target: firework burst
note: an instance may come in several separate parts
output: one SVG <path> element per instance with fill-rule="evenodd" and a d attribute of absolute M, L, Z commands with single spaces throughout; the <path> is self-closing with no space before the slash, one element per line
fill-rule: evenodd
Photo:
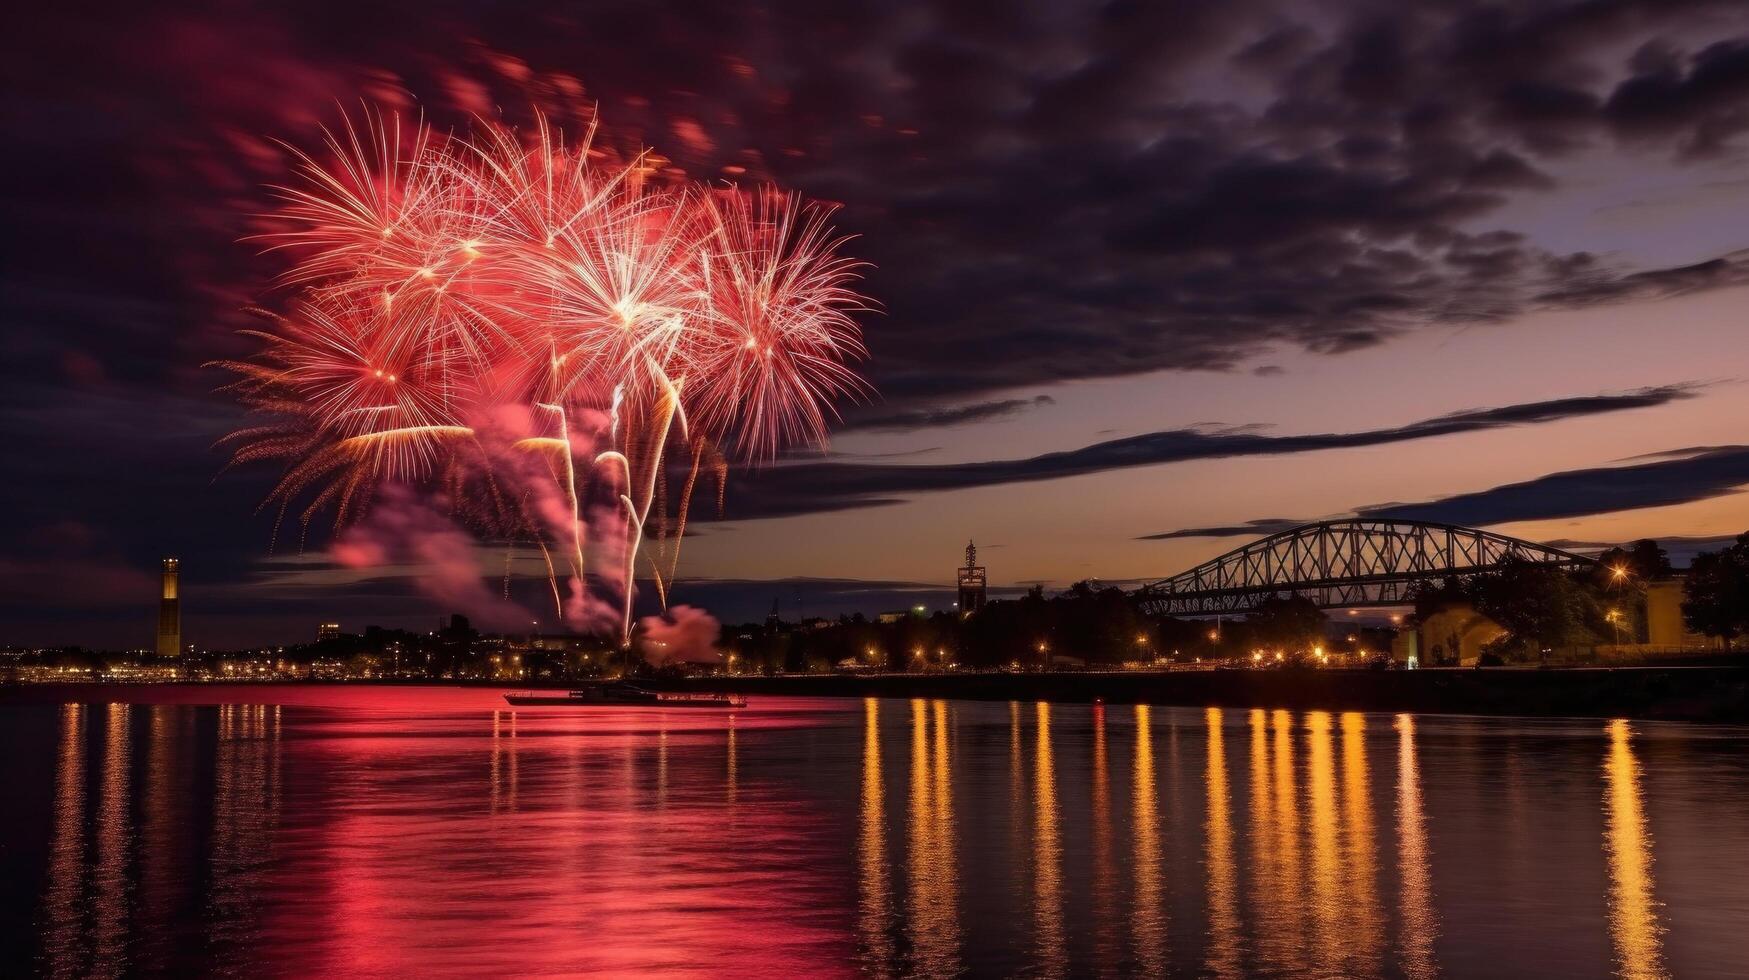
<path fill-rule="evenodd" d="M 252 359 L 221 364 L 239 375 L 231 390 L 266 420 L 231 436 L 236 463 L 277 457 L 288 465 L 274 496 L 282 509 L 299 502 L 305 523 L 329 509 L 342 526 L 364 515 L 385 485 L 440 496 L 485 537 L 533 542 L 546 558 L 557 613 L 577 627 L 600 626 L 592 611 L 614 605 L 621 640 L 629 639 L 633 585 L 641 555 L 665 605 L 700 473 L 722 484 L 727 455 L 758 465 L 792 444 L 823 445 L 839 399 L 867 391 L 847 363 L 865 356 L 853 313 L 867 308 L 854 289 L 858 269 L 828 225 L 829 212 L 784 192 L 656 182 L 644 157 L 623 161 L 593 147 L 593 132 L 571 145 L 542 118 L 528 134 L 485 121 L 463 137 L 436 138 L 425 125 L 369 113 L 327 134 L 321 158 L 293 150 L 293 171 L 263 242 L 291 258 L 280 284 L 292 294 L 289 310 L 249 333 L 262 344 Z M 650 530 L 659 545 L 652 554 L 641 547 Z"/>

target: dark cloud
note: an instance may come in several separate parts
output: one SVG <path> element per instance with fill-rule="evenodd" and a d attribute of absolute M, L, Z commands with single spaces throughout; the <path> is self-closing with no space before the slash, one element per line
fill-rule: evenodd
<path fill-rule="evenodd" d="M 1419 503 L 1399 503 L 1357 508 L 1351 516 L 1380 519 L 1411 519 L 1480 527 L 1518 522 L 1580 518 L 1631 510 L 1696 502 L 1739 492 L 1749 481 L 1749 445 L 1680 449 L 1634 465 L 1600 467 L 1555 473 L 1527 481 Z M 1294 527 L 1306 521 L 1266 518 L 1237 525 L 1190 528 L 1145 535 L 1142 540 L 1263 535 Z"/>
<path fill-rule="evenodd" d="M 1622 132 L 1640 138 L 1676 138 L 1683 152 L 1693 156 L 1713 156 L 1725 149 L 1731 140 L 1749 128 L 1749 41 L 1733 40 L 1711 44 L 1686 61 L 1664 48 L 1643 49 L 1636 63 L 1647 70 L 1620 83 L 1602 108 L 1608 119 Z"/>
<path fill-rule="evenodd" d="M 1261 518 L 1234 525 L 1220 525 L 1186 528 L 1137 536 L 1136 540 L 1169 540 L 1185 538 L 1228 537 L 1245 536 L 1267 536 L 1308 523 L 1306 519 L 1276 518 Z"/>
<path fill-rule="evenodd" d="M 1274 455 L 1377 445 L 1656 406 L 1696 396 L 1696 385 L 1657 386 L 1624 393 L 1589 395 L 1452 413 L 1396 427 L 1348 433 L 1269 435 L 1251 427 L 1175 429 L 1105 441 L 1077 449 L 1020 459 L 931 465 L 888 466 L 840 462 L 802 464 L 737 475 L 731 479 L 731 518 L 762 517 L 872 506 L 894 502 L 909 494 L 1054 479 L 1129 467 L 1238 456 Z"/>
<path fill-rule="evenodd" d="M 1620 276 L 1594 275 L 1578 269 L 1557 289 L 1542 296 L 1543 301 L 1563 306 L 1575 307 L 1642 297 L 1668 296 L 1741 282 L 1749 252 L 1736 252 L 1731 255 L 1683 267 L 1647 271 Z"/>
<path fill-rule="evenodd" d="M 1665 550 L 1676 568 L 1687 567 L 1698 553 L 1717 551 L 1734 544 L 1737 534 L 1713 536 L 1691 536 L 1673 535 L 1661 536 L 1655 540 Z M 1630 544 L 1631 542 L 1609 542 L 1567 539 L 1557 539 L 1543 543 L 1551 547 L 1583 554 L 1594 554 L 1610 548 Z"/>
<path fill-rule="evenodd" d="M 1632 466 L 1603 467 L 1552 474 L 1529 481 L 1423 503 L 1399 504 L 1361 511 L 1364 516 L 1424 519 L 1471 526 L 1526 521 L 1572 518 L 1700 501 L 1736 492 L 1739 487 L 1749 483 L 1749 447 L 1736 445 Z"/>
<path fill-rule="evenodd" d="M 996 400 L 937 408 L 923 408 L 879 415 L 855 416 L 848 418 L 842 429 L 847 430 L 880 431 L 905 431 L 952 426 L 1011 417 L 1026 410 L 1055 404 L 1055 399 L 1048 395 L 1038 395 L 1033 397 Z"/>
<path fill-rule="evenodd" d="M 1530 308 L 1743 282 L 1742 257 L 1726 256 L 1697 275 L 1614 268 L 1589 255 L 1549 253 L 1511 226 L 1511 201 L 1559 186 L 1558 162 L 1574 149 L 1620 139 L 1678 158 L 1727 149 L 1749 119 L 1740 97 L 1749 81 L 1749 8 L 1735 0 L 1553 0 L 1549 2 L 1351 3 L 1338 17 L 1287 1 L 953 4 L 587 3 L 534 16 L 455 0 L 428 6 L 305 4 L 285 13 L 244 6 L 165 10 L 118 5 L 102 17 L 37 9 L 19 20 L 3 118 L 17 172 L 1 194 L 26 224 L 6 262 L 9 354 L 49 373 L 66 372 L 69 326 L 93 323 L 102 368 L 191 389 L 264 270 L 235 245 L 282 162 L 269 139 L 313 140 L 316 125 L 361 97 L 456 125 L 472 113 L 523 115 L 532 102 L 574 126 L 596 104 L 612 141 L 653 144 L 691 176 L 765 175 L 846 206 L 841 219 L 873 266 L 868 288 L 889 310 L 870 333 L 873 381 L 903 411 L 945 394 L 1169 368 L 1224 369 L 1278 343 L 1334 354 L 1369 346 L 1423 323 L 1501 319 Z M 1224 79 L 1235 70 L 1255 83 L 1242 99 Z M 106 270 L 95 291 L 81 270 Z"/>

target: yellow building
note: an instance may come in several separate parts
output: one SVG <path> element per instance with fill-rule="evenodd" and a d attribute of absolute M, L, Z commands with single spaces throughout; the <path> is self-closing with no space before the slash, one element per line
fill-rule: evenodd
<path fill-rule="evenodd" d="M 1417 625 L 1400 631 L 1392 645 L 1395 659 L 1421 667 L 1444 666 L 1466 666 L 1475 664 L 1484 646 L 1504 634 L 1504 629 L 1465 601 L 1449 604 Z"/>
<path fill-rule="evenodd" d="M 1646 645 L 1655 648 L 1689 647 L 1702 648 L 1712 645 L 1706 636 L 1688 631 L 1682 615 L 1683 581 L 1680 576 L 1648 582 L 1645 586 Z"/>

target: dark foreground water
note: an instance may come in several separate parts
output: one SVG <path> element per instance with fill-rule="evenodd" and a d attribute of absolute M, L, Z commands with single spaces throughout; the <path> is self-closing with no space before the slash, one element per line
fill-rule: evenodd
<path fill-rule="evenodd" d="M 494 691 L 449 689 L 147 688 L 132 704 L 0 705 L 0 974 L 395 976 L 603 973 L 785 976 L 848 974 L 1485 976 L 1749 975 L 1749 743 L 1743 730 L 1659 724 L 932 701 L 758 701 L 744 713 L 504 708 Z"/>

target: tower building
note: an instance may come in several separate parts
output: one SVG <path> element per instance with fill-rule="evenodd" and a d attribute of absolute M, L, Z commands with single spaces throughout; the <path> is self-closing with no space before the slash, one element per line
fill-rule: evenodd
<path fill-rule="evenodd" d="M 977 564 L 976 544 L 968 540 L 965 565 L 958 569 L 958 608 L 961 616 L 968 616 L 982 609 L 986 600 L 986 568 Z"/>
<path fill-rule="evenodd" d="M 174 656 L 179 654 L 182 648 L 179 600 L 179 560 L 175 558 L 164 558 L 163 564 L 162 593 L 156 647 L 157 654 L 161 656 Z"/>

